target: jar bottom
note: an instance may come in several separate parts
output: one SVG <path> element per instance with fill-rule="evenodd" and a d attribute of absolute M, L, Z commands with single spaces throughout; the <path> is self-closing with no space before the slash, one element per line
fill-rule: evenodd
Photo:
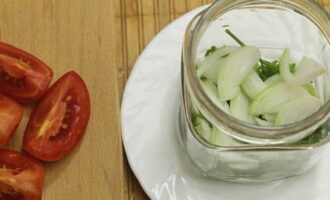
<path fill-rule="evenodd" d="M 290 150 L 275 150 L 270 147 L 266 147 L 263 149 L 247 150 L 236 148 L 208 147 L 200 142 L 191 132 L 186 119 L 183 104 L 181 104 L 178 115 L 178 138 L 182 149 L 193 165 L 202 176 L 214 179 L 233 182 L 246 183 L 253 183 L 278 180 L 294 176 L 300 175 L 306 172 L 317 164 L 325 148 L 322 147 L 312 149 L 298 150 L 294 149 Z"/>

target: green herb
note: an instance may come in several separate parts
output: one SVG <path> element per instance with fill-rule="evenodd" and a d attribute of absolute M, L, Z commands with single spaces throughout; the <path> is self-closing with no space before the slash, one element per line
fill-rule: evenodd
<path fill-rule="evenodd" d="M 294 63 L 292 63 L 288 66 L 290 67 L 290 71 L 291 73 L 295 73 L 296 69 L 296 64 Z"/>
<path fill-rule="evenodd" d="M 295 144 L 297 145 L 312 144 L 320 142 L 321 140 L 325 138 L 328 134 L 328 133 L 325 127 L 324 126 L 320 126 L 319 128 L 312 133 L 313 134 L 303 139 L 296 143 Z"/>
<path fill-rule="evenodd" d="M 216 46 L 212 46 L 211 48 L 206 51 L 205 56 L 206 57 L 214 53 L 217 49 L 217 47 Z"/>
<path fill-rule="evenodd" d="M 198 120 L 201 116 L 202 117 L 201 115 L 197 113 L 193 113 L 192 118 L 192 122 L 194 126 L 198 126 L 200 124 Z"/>
<path fill-rule="evenodd" d="M 240 40 L 237 36 L 228 29 L 226 29 L 225 32 L 235 40 L 239 45 L 243 47 L 244 45 L 245 47 L 245 43 Z"/>
<path fill-rule="evenodd" d="M 257 71 L 261 79 L 264 81 L 270 77 L 274 75 L 279 73 L 279 62 L 277 60 L 272 62 L 267 61 L 262 59 L 260 59 L 258 67 L 257 66 Z"/>
<path fill-rule="evenodd" d="M 222 56 L 221 57 L 221 58 L 225 58 L 229 56 L 231 54 L 229 53 L 227 54 L 226 54 Z"/>

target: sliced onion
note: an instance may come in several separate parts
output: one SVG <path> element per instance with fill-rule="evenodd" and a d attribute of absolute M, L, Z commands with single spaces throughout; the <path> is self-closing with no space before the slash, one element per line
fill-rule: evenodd
<path fill-rule="evenodd" d="M 259 118 L 260 117 L 255 117 L 255 119 L 256 123 L 260 126 L 273 126 L 273 123 Z"/>
<path fill-rule="evenodd" d="M 319 95 L 317 89 L 310 83 L 302 85 L 306 90 L 307 91 L 313 96 L 318 97 L 319 97 Z"/>
<path fill-rule="evenodd" d="M 280 59 L 280 73 L 282 78 L 287 82 L 293 84 L 301 85 L 307 83 L 308 83 L 313 80 L 318 76 L 324 73 L 325 71 L 324 67 L 323 67 L 316 61 L 310 58 L 304 57 L 302 59 L 298 65 L 295 74 L 291 73 L 290 68 L 290 51 L 289 49 L 285 49 Z"/>
<path fill-rule="evenodd" d="M 209 141 L 211 134 L 212 128 L 210 124 L 204 119 L 202 117 L 196 116 L 195 121 L 194 119 L 195 127 L 195 128 L 199 135 L 200 134 L 205 140 Z"/>
<path fill-rule="evenodd" d="M 275 122 L 275 125 L 283 125 L 293 123 L 302 120 L 318 111 L 321 106 L 321 102 L 318 98 L 310 96 L 304 96 L 306 97 L 301 97 L 290 101 L 283 105 L 281 109 L 277 115 Z"/>
<path fill-rule="evenodd" d="M 240 120 L 250 123 L 255 124 L 255 121 L 253 116 L 249 115 L 250 101 L 246 95 L 242 92 L 240 92 L 235 98 L 231 100 L 230 105 L 230 112 L 232 116 Z"/>
<path fill-rule="evenodd" d="M 265 79 L 265 84 L 270 85 L 276 84 L 277 83 L 282 82 L 284 81 L 282 77 L 281 78 L 280 74 L 275 74 L 277 75 L 274 75 L 270 77 L 266 80 Z"/>
<path fill-rule="evenodd" d="M 225 58 L 218 58 L 217 62 L 213 65 L 209 65 L 212 67 L 210 67 L 204 72 L 203 72 L 202 76 L 204 76 L 206 78 L 210 80 L 216 84 L 217 84 L 217 83 L 219 68 L 221 68 L 225 62 Z"/>
<path fill-rule="evenodd" d="M 225 59 L 223 56 L 230 54 L 239 49 L 239 47 L 229 46 L 225 46 L 218 49 L 213 53 L 205 58 L 202 62 L 199 63 L 199 68 L 197 69 L 197 73 L 198 77 L 204 76 L 208 79 L 213 81 L 213 82 L 217 84 L 218 78 L 218 73 L 219 69 L 222 65 L 224 63 Z"/>
<path fill-rule="evenodd" d="M 242 143 L 230 136 L 224 133 L 215 127 L 213 127 L 212 130 L 211 138 L 210 139 L 210 143 L 220 146 L 242 146 L 247 145 Z"/>
<path fill-rule="evenodd" d="M 244 46 L 227 57 L 225 62 L 219 70 L 218 83 L 218 87 L 219 97 L 222 101 L 226 101 L 235 98 L 239 94 L 240 90 L 240 85 L 247 76 L 252 72 L 254 67 L 257 63 L 260 57 L 260 51 L 258 48 L 251 46 Z"/>
<path fill-rule="evenodd" d="M 218 94 L 217 90 L 218 90 L 215 84 L 211 81 L 206 79 L 207 80 L 201 80 L 201 85 L 203 89 L 212 102 L 217 106 L 224 111 L 224 112 L 229 113 L 229 104 L 228 106 L 227 102 L 220 101 L 219 97 L 218 99 Z"/>
<path fill-rule="evenodd" d="M 302 83 L 307 83 L 313 80 L 320 75 L 324 73 L 325 73 L 325 68 L 319 63 L 313 59 L 311 58 L 303 57 L 303 58 L 299 64 L 298 65 L 295 73 L 295 77 L 298 79 L 298 83 L 304 84 Z"/>
<path fill-rule="evenodd" d="M 249 114 L 254 115 L 258 115 L 275 113 L 279 111 L 280 111 L 283 106 L 283 104 L 291 100 L 304 96 L 310 96 L 308 92 L 303 88 L 300 86 L 293 85 L 286 83 L 277 83 L 277 84 L 270 86 L 266 89 L 260 94 L 258 96 L 252 103 L 249 110 Z"/>
<path fill-rule="evenodd" d="M 267 86 L 260 77 L 257 72 L 253 71 L 252 71 L 249 76 L 245 79 L 241 85 L 244 91 L 248 96 L 251 99 L 255 99 L 261 91 L 263 91 Z"/>
<path fill-rule="evenodd" d="M 265 114 L 261 116 L 265 119 L 265 120 L 270 122 L 274 122 L 276 117 L 276 114 Z"/>
<path fill-rule="evenodd" d="M 275 74 L 277 75 L 274 75 L 266 80 L 265 82 L 267 85 L 271 85 L 282 82 L 284 81 L 280 75 L 279 74 Z M 307 90 L 305 91 L 307 91 L 313 96 L 317 97 L 319 96 L 318 93 L 317 89 L 310 83 L 308 83 L 301 86 Z"/>

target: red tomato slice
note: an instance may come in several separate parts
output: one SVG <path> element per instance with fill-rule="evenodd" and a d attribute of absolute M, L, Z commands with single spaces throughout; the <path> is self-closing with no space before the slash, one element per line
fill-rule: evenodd
<path fill-rule="evenodd" d="M 44 178 L 44 169 L 42 165 L 36 160 L 19 152 L 11 150 L 0 149 L 0 200 L 42 200 L 42 189 Z"/>
<path fill-rule="evenodd" d="M 45 93 L 53 76 L 52 70 L 44 63 L 40 60 L 33 56 L 17 48 L 4 43 L 0 42 L 0 90 L 20 103 L 29 103 L 37 100 L 41 98 Z"/>
<path fill-rule="evenodd" d="M 88 90 L 84 82 L 78 74 L 74 72 L 69 72 L 59 79 L 49 90 L 34 110 L 30 118 L 24 137 L 23 147 L 28 153 L 41 160 L 48 161 L 55 161 L 61 159 L 70 152 L 79 142 L 84 134 L 85 129 L 88 123 L 90 114 L 90 102 Z"/>
<path fill-rule="evenodd" d="M 10 98 L 2 94 L 0 94 L 0 147 L 2 147 L 7 144 L 7 143 L 9 139 L 15 131 L 21 120 L 22 119 L 23 111 L 22 107 L 13 100 Z"/>

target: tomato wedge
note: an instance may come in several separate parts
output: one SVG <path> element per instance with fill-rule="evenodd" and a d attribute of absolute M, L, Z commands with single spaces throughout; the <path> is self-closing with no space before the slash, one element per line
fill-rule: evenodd
<path fill-rule="evenodd" d="M 26 52 L 10 45 L 0 42 L 0 91 L 6 94 L 14 99 L 20 103 L 29 103 L 37 100 L 41 98 L 45 93 L 53 76 L 52 70 L 44 63 L 40 60 Z"/>
<path fill-rule="evenodd" d="M 19 124 L 22 118 L 23 114 L 23 108 L 13 100 L 10 98 L 2 94 L 0 94 L 0 147 L 2 147 L 7 144 L 7 143 L 9 139 L 15 131 Z"/>
<path fill-rule="evenodd" d="M 42 165 L 36 160 L 20 152 L 4 149 L 0 149 L 0 200 L 42 200 L 42 188 L 44 180 L 44 169 Z"/>
<path fill-rule="evenodd" d="M 33 156 L 41 160 L 48 161 L 55 161 L 61 159 L 70 152 L 79 142 L 84 134 L 85 129 L 88 123 L 90 115 L 90 102 L 88 90 L 84 82 L 78 74 L 72 71 L 61 77 L 49 90 L 34 110 L 31 116 L 26 130 L 24 136 L 23 149 Z"/>

